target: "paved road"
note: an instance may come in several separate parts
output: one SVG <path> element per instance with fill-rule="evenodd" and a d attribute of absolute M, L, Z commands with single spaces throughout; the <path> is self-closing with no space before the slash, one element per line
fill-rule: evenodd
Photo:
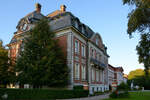
<path fill-rule="evenodd" d="M 109 94 L 105 94 L 103 95 L 95 96 L 83 98 L 70 99 L 62 99 L 65 100 L 101 100 L 109 98 Z"/>

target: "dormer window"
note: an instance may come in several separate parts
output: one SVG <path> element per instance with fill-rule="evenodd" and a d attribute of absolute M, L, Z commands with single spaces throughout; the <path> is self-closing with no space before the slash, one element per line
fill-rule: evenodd
<path fill-rule="evenodd" d="M 83 26 L 82 27 L 82 32 L 84 35 L 85 31 L 85 30 Z"/>
<path fill-rule="evenodd" d="M 75 26 L 78 30 L 78 23 L 79 22 L 75 21 Z"/>
<path fill-rule="evenodd" d="M 27 25 L 26 22 L 23 26 L 22 30 L 25 31 L 27 29 Z"/>
<path fill-rule="evenodd" d="M 99 39 L 97 37 L 96 39 L 96 45 L 100 44 L 99 43 Z"/>

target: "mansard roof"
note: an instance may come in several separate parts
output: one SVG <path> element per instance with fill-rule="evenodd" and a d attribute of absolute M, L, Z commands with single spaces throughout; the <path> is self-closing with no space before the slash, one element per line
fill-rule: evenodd
<path fill-rule="evenodd" d="M 34 11 L 28 14 L 19 21 L 17 27 L 16 26 L 17 29 L 25 23 L 23 22 L 29 23 L 33 23 L 43 18 L 45 16 L 43 14 L 36 12 L 38 11 Z"/>
<path fill-rule="evenodd" d="M 70 26 L 72 26 L 82 33 L 82 34 L 88 38 L 89 38 L 94 34 L 95 34 L 92 29 L 91 29 L 86 25 L 82 23 L 79 19 L 80 18 L 75 17 L 71 12 L 62 12 L 58 10 L 56 10 L 56 11 L 47 15 L 48 19 L 49 17 L 51 28 L 52 30 L 56 30 Z M 76 23 L 78 26 L 79 27 L 76 27 Z M 84 29 L 84 33 L 83 31 Z"/>

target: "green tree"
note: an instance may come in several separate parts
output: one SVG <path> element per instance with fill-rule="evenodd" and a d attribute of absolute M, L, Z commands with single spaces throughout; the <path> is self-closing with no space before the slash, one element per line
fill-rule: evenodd
<path fill-rule="evenodd" d="M 139 61 L 140 63 L 144 63 L 146 75 L 148 75 L 148 71 L 150 66 L 150 34 L 148 33 L 146 34 L 142 34 L 141 37 L 141 41 L 140 39 L 139 43 L 136 48 L 137 52 L 137 53 L 139 56 Z"/>
<path fill-rule="evenodd" d="M 133 6 L 133 7 L 132 11 L 128 14 L 129 21 L 128 19 L 128 29 L 127 31 L 129 35 L 132 35 L 133 32 L 138 31 L 142 33 L 145 33 L 143 32 L 148 30 L 146 29 L 150 29 L 150 15 L 149 17 L 150 11 L 150 0 L 123 0 L 123 4 L 128 4 L 129 6 Z"/>
<path fill-rule="evenodd" d="M 133 82 L 135 87 L 137 84 L 138 86 L 143 87 L 146 89 L 150 89 L 150 84 L 149 86 L 150 80 L 150 70 L 147 72 L 149 73 L 146 77 L 145 72 L 143 69 L 137 69 L 135 70 L 130 72 L 128 76 L 128 83 L 129 87 L 132 81 Z"/>
<path fill-rule="evenodd" d="M 12 69 L 12 64 L 10 62 L 8 55 L 8 51 L 3 45 L 3 43 L 1 39 L 0 42 L 0 87 L 7 87 L 5 86 L 13 82 L 13 77 L 14 79 L 13 75 L 14 77 L 14 73 Z"/>
<path fill-rule="evenodd" d="M 57 40 L 55 39 L 55 35 L 54 33 L 50 31 L 50 27 L 47 19 L 43 19 L 37 23 L 36 24 L 33 30 L 32 30 L 28 33 L 27 33 L 29 37 L 27 37 L 24 41 L 24 49 L 21 50 L 20 55 L 17 60 L 16 69 L 16 70 L 19 74 L 17 77 L 18 81 L 22 84 L 23 84 L 27 83 L 32 85 L 35 87 L 47 86 L 52 87 L 59 86 L 63 87 L 67 85 L 68 81 L 68 68 L 66 64 L 66 60 L 61 49 L 58 44 Z"/>
<path fill-rule="evenodd" d="M 139 43 L 136 48 L 137 52 L 137 53 L 139 56 L 139 62 L 144 64 L 145 70 L 147 75 L 148 71 L 149 67 L 150 69 L 150 61 L 148 56 L 149 56 L 150 51 L 149 47 L 146 47 L 150 45 L 149 38 L 150 40 L 150 15 L 149 17 L 150 13 L 150 0 L 123 0 L 123 4 L 128 4 L 126 5 L 132 6 L 133 9 L 132 10 L 128 15 L 129 20 L 128 21 L 128 27 L 127 32 L 131 37 L 132 33 L 137 32 L 141 33 L 141 39 Z"/>
<path fill-rule="evenodd" d="M 130 72 L 128 76 L 129 81 L 130 80 L 137 77 L 138 76 L 143 76 L 144 74 L 144 70 L 142 69 L 137 69 L 135 70 Z"/>

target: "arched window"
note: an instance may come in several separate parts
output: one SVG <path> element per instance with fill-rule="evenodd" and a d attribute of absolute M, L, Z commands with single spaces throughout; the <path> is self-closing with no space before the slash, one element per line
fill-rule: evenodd
<path fill-rule="evenodd" d="M 96 39 L 96 45 L 100 44 L 99 43 L 99 39 L 97 37 Z"/>

